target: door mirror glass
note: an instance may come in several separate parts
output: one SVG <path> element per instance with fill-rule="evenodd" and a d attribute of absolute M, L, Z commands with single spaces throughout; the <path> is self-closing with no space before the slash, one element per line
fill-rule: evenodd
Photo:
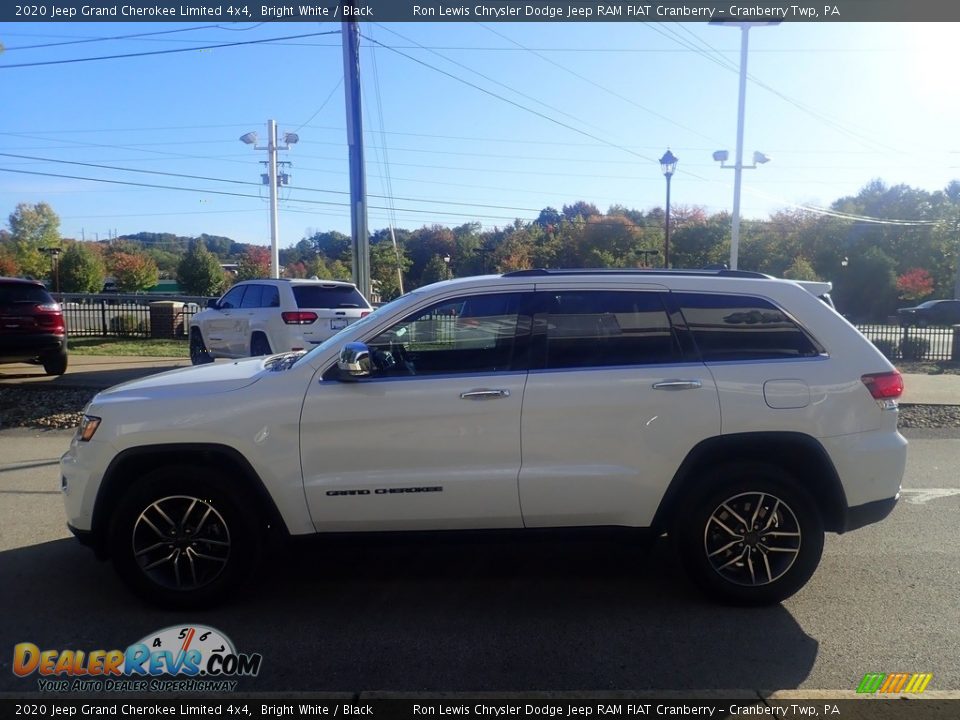
<path fill-rule="evenodd" d="M 370 352 L 366 344 L 359 342 L 351 342 L 344 346 L 340 353 L 337 365 L 339 373 L 339 379 L 343 381 L 353 381 L 370 376 L 372 368 Z"/>

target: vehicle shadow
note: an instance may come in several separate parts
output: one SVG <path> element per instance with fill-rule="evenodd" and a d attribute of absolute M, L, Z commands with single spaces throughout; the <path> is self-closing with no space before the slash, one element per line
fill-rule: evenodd
<path fill-rule="evenodd" d="M 0 691 L 36 690 L 35 682 L 15 677 L 10 670 L 12 644 L 29 641 L 43 648 L 122 649 L 151 632 L 172 625 L 198 623 L 213 626 L 229 636 L 241 652 L 260 652 L 264 658 L 260 676 L 242 681 L 244 691 L 584 691 L 789 689 L 798 687 L 811 670 L 819 648 L 784 607 L 736 608 L 709 605 L 685 579 L 670 546 L 662 540 L 646 551 L 622 542 L 549 539 L 525 541 L 427 536 L 409 539 L 311 540 L 273 553 L 243 595 L 219 609 L 187 612 L 162 611 L 131 596 L 110 568 L 72 540 L 61 540 L 0 553 L 0 607 L 6 609 L 0 643 Z"/>

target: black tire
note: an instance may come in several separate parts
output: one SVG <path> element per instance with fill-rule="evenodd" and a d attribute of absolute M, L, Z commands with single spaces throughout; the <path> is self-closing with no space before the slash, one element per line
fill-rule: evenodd
<path fill-rule="evenodd" d="M 674 534 L 686 568 L 691 578 L 709 598 L 723 603 L 738 605 L 766 605 L 781 602 L 800 590 L 811 577 L 819 564 L 824 542 L 823 520 L 814 502 L 793 477 L 775 466 L 758 463 L 736 463 L 715 469 L 697 485 L 701 491 L 677 509 Z M 741 520 L 751 527 L 744 533 Z"/>
<path fill-rule="evenodd" d="M 194 366 L 213 362 L 213 357 L 206 348 L 200 331 L 196 328 L 192 328 L 190 332 L 189 349 L 191 362 Z"/>
<path fill-rule="evenodd" d="M 41 359 L 44 370 L 47 375 L 57 376 L 62 375 L 66 372 L 68 364 L 68 356 L 66 350 L 62 350 Z"/>
<path fill-rule="evenodd" d="M 273 354 L 268 339 L 261 333 L 256 333 L 252 336 L 251 343 L 251 349 L 250 351 L 251 357 L 263 356 Z"/>
<path fill-rule="evenodd" d="M 134 592 L 149 602 L 165 607 L 186 609 L 207 607 L 225 601 L 248 578 L 257 564 L 264 542 L 254 507 L 241 488 L 210 469 L 185 466 L 168 466 L 155 471 L 136 482 L 121 499 L 113 516 L 109 534 L 110 552 L 116 571 Z"/>

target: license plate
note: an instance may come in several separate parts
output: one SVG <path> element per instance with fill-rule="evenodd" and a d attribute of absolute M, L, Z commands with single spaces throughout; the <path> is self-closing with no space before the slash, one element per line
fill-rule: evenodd
<path fill-rule="evenodd" d="M 339 330 L 345 328 L 348 324 L 346 318 L 335 318 L 330 320 L 330 326 L 332 330 Z"/>

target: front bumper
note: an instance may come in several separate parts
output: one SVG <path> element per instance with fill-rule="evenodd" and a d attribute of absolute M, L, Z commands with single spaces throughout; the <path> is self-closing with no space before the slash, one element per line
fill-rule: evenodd
<path fill-rule="evenodd" d="M 898 492 L 895 497 L 879 500 L 847 508 L 843 532 L 855 530 L 880 521 L 890 515 L 899 500 L 900 495 Z"/>

